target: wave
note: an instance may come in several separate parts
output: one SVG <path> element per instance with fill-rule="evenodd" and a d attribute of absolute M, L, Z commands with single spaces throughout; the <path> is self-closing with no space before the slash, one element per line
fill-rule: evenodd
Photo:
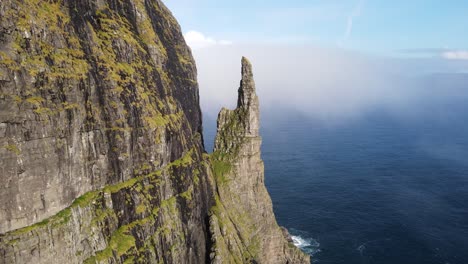
<path fill-rule="evenodd" d="M 320 244 L 318 241 L 311 237 L 305 232 L 294 229 L 290 229 L 291 237 L 294 245 L 309 255 L 313 256 L 318 253 L 320 252 Z"/>

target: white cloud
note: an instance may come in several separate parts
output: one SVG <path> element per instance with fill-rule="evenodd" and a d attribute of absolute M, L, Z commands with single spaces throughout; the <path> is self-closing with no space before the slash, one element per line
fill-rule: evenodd
<path fill-rule="evenodd" d="M 225 40 L 217 40 L 213 38 L 205 36 L 203 33 L 196 31 L 188 31 L 184 36 L 185 39 L 188 45 L 193 49 L 199 49 L 213 46 L 218 45 L 231 45 L 232 43 L 231 41 Z"/>
<path fill-rule="evenodd" d="M 446 59 L 453 60 L 468 60 L 468 50 L 457 50 L 453 51 L 446 51 L 442 53 L 442 57 Z"/>

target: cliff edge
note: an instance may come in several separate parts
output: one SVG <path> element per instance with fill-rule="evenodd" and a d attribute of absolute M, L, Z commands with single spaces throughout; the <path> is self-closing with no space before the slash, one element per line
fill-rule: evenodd
<path fill-rule="evenodd" d="M 243 59 L 243 79 L 239 93 L 239 108 L 233 112 L 222 110 L 215 154 L 209 156 L 204 150 L 196 68 L 195 63 L 177 22 L 160 0 L 1 0 L 0 6 L 0 168 L 0 264 L 21 263 L 302 263 L 309 262 L 303 253 L 287 243 L 275 221 L 269 197 L 263 184 L 263 165 L 260 159 L 258 129 L 258 105 L 250 64 Z"/>

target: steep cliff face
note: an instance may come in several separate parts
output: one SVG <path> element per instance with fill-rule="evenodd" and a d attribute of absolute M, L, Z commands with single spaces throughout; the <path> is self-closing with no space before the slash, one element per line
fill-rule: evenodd
<path fill-rule="evenodd" d="M 200 263 L 204 261 L 207 229 L 205 224 L 211 198 L 204 159 L 195 64 L 177 23 L 165 6 L 159 1 L 130 0 L 122 1 L 78 0 L 69 1 L 15 0 L 1 0 L 0 5 L 0 101 L 0 166 L 2 170 L 0 180 L 0 233 L 10 232 L 0 238 L 0 263 L 80 263 L 84 261 L 105 260 L 118 263 L 125 261 L 180 263 Z"/>
<path fill-rule="evenodd" d="M 218 117 L 218 126 L 214 152 L 211 158 L 216 184 L 216 205 L 211 209 L 210 228 L 213 244 L 211 256 L 213 263 L 224 263 L 228 260 L 233 263 L 308 263 L 310 259 L 287 240 L 287 236 L 277 224 L 273 213 L 271 200 L 264 184 L 264 167 L 260 152 L 261 139 L 259 135 L 259 102 L 256 93 L 251 64 L 247 59 L 242 58 L 242 78 L 238 92 L 238 101 L 236 110 L 222 109 Z"/>
<path fill-rule="evenodd" d="M 258 121 L 258 104 L 255 93 L 247 89 L 240 89 L 240 125 L 220 130 L 216 154 L 210 158 L 204 151 L 195 64 L 177 23 L 167 8 L 158 0 L 1 0 L 0 6 L 0 193 L 0 263 L 187 263 L 255 261 L 263 263 L 285 263 L 291 260 L 306 259 L 294 248 L 288 247 L 275 222 L 269 198 L 263 184 L 263 169 L 259 154 Z M 229 227 L 256 234 L 254 240 L 222 229 L 219 211 L 233 217 Z M 222 249 L 233 239 L 239 239 L 238 249 L 228 254 Z M 219 174 L 220 157 L 226 156 L 233 165 Z M 250 195 L 239 207 L 233 204 L 233 197 Z M 232 177 L 234 171 L 246 176 L 235 181 L 221 181 Z M 246 81 L 241 87 L 254 87 L 252 78 L 242 78 Z M 244 67 L 243 75 L 251 76 L 250 67 Z M 230 121 L 230 114 L 225 111 L 223 123 Z M 268 258 L 269 252 L 282 249 L 272 257 Z M 246 166 L 237 166 L 235 161 L 242 161 Z M 258 196 L 250 191 L 259 189 Z M 254 221 L 245 225 L 246 219 Z M 225 238 L 224 244 L 217 242 Z"/>
<path fill-rule="evenodd" d="M 135 170 L 149 171 L 158 169 L 179 158 L 201 140 L 194 140 L 194 135 L 201 132 L 201 126 L 195 65 L 177 24 L 167 9 L 159 1 L 77 1 L 5 0 L 0 3 L 1 28 L 1 115 L 0 164 L 3 169 L 0 185 L 1 204 L 0 233 L 35 223 L 55 214 L 69 205 L 77 197 L 90 190 L 128 180 L 138 175 Z"/>

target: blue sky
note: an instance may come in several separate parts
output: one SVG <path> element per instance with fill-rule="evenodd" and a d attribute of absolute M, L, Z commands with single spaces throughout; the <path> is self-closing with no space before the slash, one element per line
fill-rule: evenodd
<path fill-rule="evenodd" d="M 447 1 L 437 0 L 302 0 L 277 1 L 255 0 L 221 1 L 209 0 L 166 0 L 166 4 L 172 11 L 180 23 L 184 32 L 195 31 L 212 40 L 236 43 L 265 43 L 310 44 L 348 49 L 364 52 L 386 55 L 432 55 L 447 51 L 461 52 L 468 48 L 468 37 L 466 30 L 468 23 L 468 0 L 454 0 Z"/>

